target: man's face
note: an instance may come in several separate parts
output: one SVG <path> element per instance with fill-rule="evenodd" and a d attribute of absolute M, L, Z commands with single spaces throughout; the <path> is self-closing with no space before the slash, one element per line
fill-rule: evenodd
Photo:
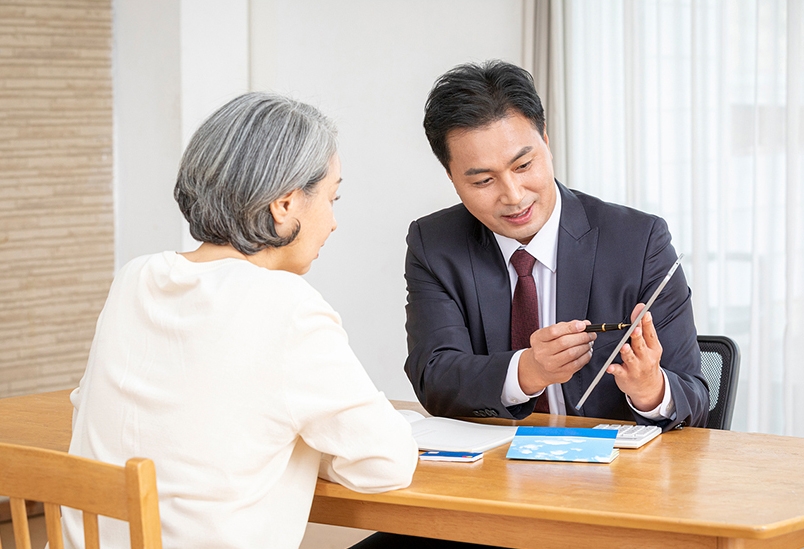
<path fill-rule="evenodd" d="M 556 200 L 552 158 L 546 133 L 543 138 L 527 118 L 517 112 L 481 128 L 468 130 L 453 130 L 447 136 L 447 144 L 450 152 L 449 175 L 462 202 L 473 215 L 493 232 L 527 244 L 548 220 L 554 208 Z"/>

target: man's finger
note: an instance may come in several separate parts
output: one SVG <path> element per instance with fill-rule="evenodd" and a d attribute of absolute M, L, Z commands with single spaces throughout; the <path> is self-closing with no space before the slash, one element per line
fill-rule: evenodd
<path fill-rule="evenodd" d="M 569 375 L 567 378 L 567 382 L 571 377 L 572 375 L 586 365 L 592 357 L 592 352 L 590 348 L 589 350 L 583 353 L 577 358 L 564 366 L 563 368 Z"/>
<path fill-rule="evenodd" d="M 563 322 L 553 325 L 556 338 L 566 335 L 570 335 L 584 332 L 585 327 L 589 324 L 589 321 L 573 320 L 574 321 Z"/>
<path fill-rule="evenodd" d="M 632 311 L 631 316 L 631 321 L 634 322 L 636 318 L 644 307 L 646 305 L 642 303 L 638 303 L 634 308 Z"/>
<path fill-rule="evenodd" d="M 643 332 L 643 336 L 647 343 L 649 347 L 654 348 L 656 347 L 656 343 L 658 343 L 658 336 L 656 332 L 655 326 L 652 320 L 652 316 L 651 312 L 647 312 L 644 316 L 641 322 Z"/>
<path fill-rule="evenodd" d="M 536 337 L 536 341 L 543 343 L 549 343 L 568 336 L 579 336 L 577 340 L 592 341 L 597 337 L 597 334 L 584 332 L 585 327 L 591 322 L 588 321 L 573 320 L 575 321 L 563 322 L 559 323 L 540 329 L 533 333 L 532 338 Z M 573 339 L 564 344 L 575 344 L 575 340 Z"/>
<path fill-rule="evenodd" d="M 556 355 L 556 362 L 562 365 L 559 367 L 564 368 L 576 361 L 581 360 L 585 361 L 584 364 L 592 357 L 592 346 L 588 343 L 581 343 L 581 344 L 570 347 L 562 351 Z"/>
<path fill-rule="evenodd" d="M 632 361 L 636 360 L 636 356 L 631 344 L 625 343 L 620 351 L 621 359 L 622 357 L 623 362 L 627 364 Z"/>
<path fill-rule="evenodd" d="M 645 341 L 643 337 L 643 331 L 641 327 L 642 326 L 638 326 L 631 335 L 630 340 L 630 346 L 635 353 L 642 353 L 647 346 Z"/>
<path fill-rule="evenodd" d="M 611 363 L 607 369 L 607 373 L 617 376 L 623 375 L 626 371 L 622 364 L 616 363 Z"/>

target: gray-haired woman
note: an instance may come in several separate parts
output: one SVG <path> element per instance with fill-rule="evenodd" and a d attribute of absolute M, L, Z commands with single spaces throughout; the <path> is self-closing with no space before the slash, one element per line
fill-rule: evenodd
<path fill-rule="evenodd" d="M 404 487 L 410 482 L 418 454 L 407 423 L 373 385 L 350 348 L 337 314 L 302 277 L 336 225 L 332 210 L 341 178 L 333 124 L 314 108 L 278 95 L 250 93 L 231 101 L 206 120 L 192 138 L 183 156 L 174 195 L 200 247 L 188 253 L 167 252 L 133 259 L 117 274 L 98 322 L 86 373 L 71 398 L 75 408 L 71 453 L 119 464 L 134 456 L 150 457 L 156 464 L 165 547 L 224 548 L 262 547 L 297 548 L 303 535 L 317 474 L 360 491 L 380 491 Z M 129 546 L 126 526 L 110 521 L 100 525 L 105 548 Z M 81 517 L 65 509 L 65 530 L 73 546 L 82 546 Z"/>

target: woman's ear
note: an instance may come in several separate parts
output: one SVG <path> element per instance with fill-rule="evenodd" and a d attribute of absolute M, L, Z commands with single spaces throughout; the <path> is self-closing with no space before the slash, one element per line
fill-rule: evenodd
<path fill-rule="evenodd" d="M 297 223 L 297 212 L 303 200 L 303 191 L 300 189 L 296 189 L 277 199 L 270 204 L 269 208 L 274 221 L 275 226 L 277 229 L 292 222 L 294 227 Z"/>

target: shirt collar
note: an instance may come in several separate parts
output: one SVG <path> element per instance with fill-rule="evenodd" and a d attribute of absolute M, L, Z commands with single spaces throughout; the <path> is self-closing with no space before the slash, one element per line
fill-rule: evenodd
<path fill-rule="evenodd" d="M 517 240 L 494 233 L 496 239 L 507 265 L 511 257 L 516 250 L 524 247 L 525 250 L 551 271 L 555 272 L 557 264 L 557 245 L 562 199 L 560 190 L 556 184 L 556 202 L 553 211 L 544 225 L 525 247 Z"/>

